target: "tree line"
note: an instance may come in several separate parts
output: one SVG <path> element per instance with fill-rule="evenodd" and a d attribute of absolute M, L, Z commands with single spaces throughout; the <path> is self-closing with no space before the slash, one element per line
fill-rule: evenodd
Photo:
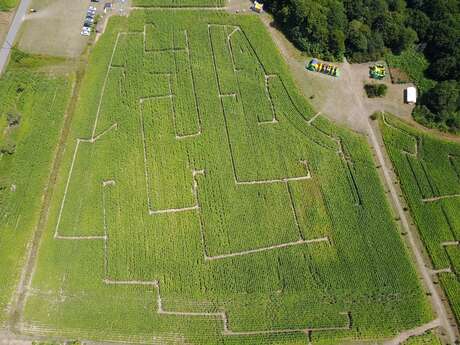
<path fill-rule="evenodd" d="M 344 57 L 353 62 L 361 62 L 381 59 L 388 52 L 398 54 L 416 43 L 430 63 L 426 75 L 437 82 L 435 86 L 422 95 L 420 103 L 414 112 L 414 116 L 426 124 L 456 131 L 460 130 L 460 1 L 456 0 L 265 0 L 266 7 L 274 16 L 276 23 L 297 47 L 313 56 L 328 60 L 340 60 Z"/>

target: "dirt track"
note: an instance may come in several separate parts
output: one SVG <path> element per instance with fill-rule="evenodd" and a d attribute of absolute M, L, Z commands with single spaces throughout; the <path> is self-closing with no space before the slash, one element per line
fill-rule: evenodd
<path fill-rule="evenodd" d="M 20 333 L 20 323 L 22 319 L 22 315 L 24 308 L 28 289 L 31 284 L 36 265 L 36 260 L 41 240 L 48 217 L 49 206 L 58 174 L 58 172 L 65 149 L 65 143 L 70 129 L 70 125 L 74 111 L 83 75 L 83 71 L 78 71 L 76 79 L 72 89 L 72 95 L 64 117 L 63 125 L 58 143 L 53 160 L 48 183 L 43 194 L 39 220 L 30 243 L 28 245 L 28 251 L 27 256 L 18 285 L 12 299 L 8 328 L 10 332 Z M 82 63 L 83 67 L 86 63 Z"/>

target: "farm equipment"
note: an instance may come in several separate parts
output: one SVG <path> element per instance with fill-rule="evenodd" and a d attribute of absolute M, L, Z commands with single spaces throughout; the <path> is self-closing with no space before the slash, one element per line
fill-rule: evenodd
<path fill-rule="evenodd" d="M 312 59 L 308 65 L 307 65 L 306 69 L 311 71 L 323 73 L 331 76 L 338 77 L 340 76 L 340 71 L 338 67 L 324 63 L 319 62 L 317 59 Z"/>
<path fill-rule="evenodd" d="M 376 65 L 370 67 L 369 74 L 371 78 L 379 80 L 383 79 L 386 75 L 386 71 L 384 65 L 380 64 L 376 64 Z"/>
<path fill-rule="evenodd" d="M 264 7 L 263 3 L 256 1 L 254 1 L 252 8 L 254 12 L 261 13 L 263 10 L 263 5 Z"/>

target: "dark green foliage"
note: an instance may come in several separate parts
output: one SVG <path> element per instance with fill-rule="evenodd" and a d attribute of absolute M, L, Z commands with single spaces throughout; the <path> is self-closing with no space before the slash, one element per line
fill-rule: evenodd
<path fill-rule="evenodd" d="M 275 17 L 277 22 L 298 47 L 312 55 L 327 59 L 340 59 L 345 55 L 353 61 L 366 61 L 378 59 L 388 48 L 394 52 L 400 52 L 418 40 L 418 31 L 407 25 L 407 15 L 406 2 L 402 0 L 355 1 L 347 0 L 317 0 L 313 1 L 301 0 L 282 1 L 278 0 L 267 0 L 266 4 Z M 425 35 L 430 19 L 421 12 L 414 19 L 414 23 L 420 23 L 420 32 Z"/>
<path fill-rule="evenodd" d="M 379 97 L 383 97 L 386 95 L 388 86 L 384 84 L 366 84 L 364 87 L 365 90 L 368 97 L 371 98 Z"/>
<path fill-rule="evenodd" d="M 266 2 L 267 7 L 272 11 L 278 23 L 297 47 L 313 55 L 332 60 L 341 59 L 345 51 L 345 42 L 348 23 L 348 19 L 342 1 L 336 0 L 316 1 L 294 0 L 283 1 L 271 0 Z"/>
<path fill-rule="evenodd" d="M 422 107 L 418 106 L 414 112 L 414 118 L 426 125 L 457 132 L 459 124 L 456 97 L 446 95 L 446 84 L 435 90 L 429 90 L 439 81 L 460 80 L 460 2 L 452 0 L 437 0 L 433 1 L 411 0 L 266 0 L 267 7 L 274 15 L 276 21 L 298 48 L 316 57 L 333 60 L 339 60 L 346 56 L 348 60 L 355 62 L 378 60 L 385 54 L 390 60 L 389 64 L 401 69 L 415 82 L 421 95 L 428 91 L 427 96 L 420 99 Z M 428 61 L 424 64 L 419 57 L 425 55 Z"/>
<path fill-rule="evenodd" d="M 456 133 L 460 128 L 460 83 L 454 80 L 449 81 L 443 81 L 438 83 L 425 94 L 422 99 L 422 105 L 415 108 L 414 115 L 415 119 L 428 126 L 438 128 L 442 130 L 448 130 Z"/>

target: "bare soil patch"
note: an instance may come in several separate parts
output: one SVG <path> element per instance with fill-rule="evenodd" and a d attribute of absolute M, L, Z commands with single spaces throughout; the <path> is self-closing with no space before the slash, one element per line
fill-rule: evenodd
<path fill-rule="evenodd" d="M 403 83 L 408 83 L 411 81 L 410 80 L 409 76 L 405 72 L 398 68 L 392 67 L 388 69 L 390 70 L 389 71 L 392 83 L 398 84 Z"/>
<path fill-rule="evenodd" d="M 6 36 L 11 22 L 14 15 L 14 11 L 0 11 L 0 41 L 3 45 L 4 40 Z"/>
<path fill-rule="evenodd" d="M 227 11 L 231 13 L 253 13 L 253 12 L 250 8 L 251 4 L 253 3 L 249 0 L 228 0 L 226 6 Z"/>

